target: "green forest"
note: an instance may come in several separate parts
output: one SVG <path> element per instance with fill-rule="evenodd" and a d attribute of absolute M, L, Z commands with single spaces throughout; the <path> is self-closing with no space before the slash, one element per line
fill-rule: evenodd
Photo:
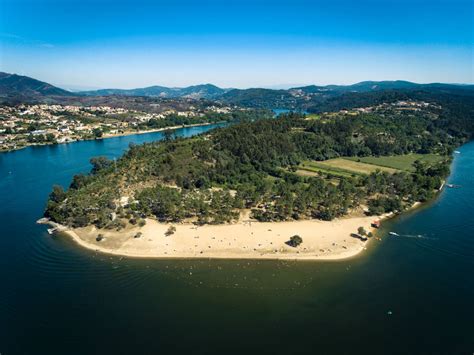
<path fill-rule="evenodd" d="M 164 222 L 190 221 L 197 224 L 217 224 L 237 220 L 242 209 L 250 209 L 252 217 L 259 221 L 278 221 L 314 218 L 328 220 L 343 216 L 364 205 L 366 214 L 377 215 L 388 212 L 401 212 L 417 201 L 432 199 L 449 172 L 450 156 L 455 148 L 472 137 L 471 127 L 465 124 L 465 114 L 463 107 L 428 105 L 422 109 L 402 110 L 389 105 L 382 105 L 371 112 L 352 114 L 340 112 L 322 114 L 316 119 L 307 120 L 305 115 L 292 113 L 259 120 L 245 120 L 197 137 L 172 139 L 169 135 L 164 141 L 132 146 L 116 163 L 103 157 L 91 158 L 92 170 L 88 175 L 76 175 L 66 191 L 56 185 L 50 195 L 44 215 L 55 221 L 75 228 L 93 224 L 99 228 L 122 228 L 128 223 L 142 225 L 149 216 Z M 409 169 L 390 173 L 381 169 L 368 174 L 336 175 L 324 171 L 308 176 L 298 175 L 298 168 L 303 161 L 322 161 L 339 157 L 372 157 L 406 155 L 411 153 L 436 155 L 440 159 L 416 159 Z"/>

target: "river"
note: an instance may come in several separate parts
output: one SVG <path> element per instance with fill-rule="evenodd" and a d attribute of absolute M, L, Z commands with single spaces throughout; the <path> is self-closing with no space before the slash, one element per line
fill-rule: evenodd
<path fill-rule="evenodd" d="M 366 252 L 358 257 L 342 261 L 297 262 L 202 260 L 144 260 L 102 255 L 80 248 L 67 238 L 47 235 L 45 226 L 34 224 L 41 215 L 52 184 L 68 185 L 73 175 L 90 170 L 89 159 L 94 156 L 119 157 L 130 144 L 162 139 L 162 132 L 59 145 L 28 148 L 14 152 L 0 154 L 0 217 L 2 228 L 0 240 L 0 351 L 2 355 L 31 354 L 294 354 L 471 354 L 474 349 L 474 212 L 474 143 L 465 144 L 455 156 L 449 182 L 460 185 L 458 189 L 445 189 L 436 200 L 416 210 L 385 223 L 381 231 L 382 241 L 372 240 Z M 178 135 L 188 136 L 206 131 L 214 126 L 179 129 Z M 388 236 L 388 231 L 395 231 L 399 236 Z"/>

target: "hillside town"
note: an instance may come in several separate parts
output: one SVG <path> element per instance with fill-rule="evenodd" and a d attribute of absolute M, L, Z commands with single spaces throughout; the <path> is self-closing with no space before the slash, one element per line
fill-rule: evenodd
<path fill-rule="evenodd" d="M 71 142 L 81 140 L 102 138 L 117 135 L 162 129 L 168 127 L 209 123 L 231 112 L 231 107 L 208 106 L 203 110 L 190 105 L 186 111 L 178 111 L 171 109 L 166 109 L 159 113 L 151 113 L 128 109 L 105 106 L 89 106 L 85 107 L 69 105 L 45 104 L 29 105 L 23 104 L 16 106 L 0 106 L 0 151 L 7 151 L 19 149 L 28 146 Z"/>
<path fill-rule="evenodd" d="M 338 112 L 342 114 L 356 115 L 356 114 L 377 112 L 386 111 L 399 112 L 406 111 L 419 112 L 427 109 L 436 110 L 442 109 L 440 105 L 422 101 L 418 101 L 412 100 L 406 101 L 400 100 L 402 101 L 398 101 L 390 103 L 381 103 L 381 104 L 364 107 L 360 107 L 351 109 L 350 110 L 346 109 L 339 110 Z"/>

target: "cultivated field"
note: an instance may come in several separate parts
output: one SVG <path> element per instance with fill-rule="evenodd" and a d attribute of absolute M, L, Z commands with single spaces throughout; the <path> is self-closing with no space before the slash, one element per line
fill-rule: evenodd
<path fill-rule="evenodd" d="M 377 157 L 348 157 L 344 159 L 376 166 L 379 167 L 385 167 L 399 170 L 410 171 L 414 171 L 413 163 L 417 160 L 430 164 L 436 163 L 446 158 L 440 155 L 432 154 L 410 154 L 408 155 L 387 156 Z"/>
<path fill-rule="evenodd" d="M 299 167 L 297 174 L 303 176 L 314 176 L 318 174 L 331 174 L 335 176 L 348 177 L 355 175 L 368 175 L 378 170 L 387 172 L 392 174 L 401 171 L 414 171 L 414 162 L 419 160 L 428 164 L 436 163 L 447 158 L 434 154 L 411 154 L 407 155 L 390 156 L 376 157 L 346 157 L 331 159 L 324 161 L 304 161 Z"/>
<path fill-rule="evenodd" d="M 306 120 L 315 120 L 320 119 L 321 116 L 318 114 L 307 114 L 306 116 Z"/>
<path fill-rule="evenodd" d="M 367 175 L 378 170 L 385 171 L 389 173 L 394 173 L 398 171 L 397 169 L 390 168 L 382 166 L 378 166 L 361 162 L 353 161 L 348 159 L 342 158 L 337 158 L 324 161 L 306 161 L 301 164 L 300 169 L 312 172 L 330 173 L 330 174 L 342 176 L 361 175 Z"/>

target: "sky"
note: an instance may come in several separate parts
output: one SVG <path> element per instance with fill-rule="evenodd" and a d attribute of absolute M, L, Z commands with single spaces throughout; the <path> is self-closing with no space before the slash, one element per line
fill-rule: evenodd
<path fill-rule="evenodd" d="M 153 0 L 0 0 L 0 71 L 25 75 L 70 89 L 115 88 L 133 88 L 153 85 L 182 86 L 205 83 L 234 88 L 263 87 L 280 88 L 310 84 L 349 84 L 366 80 L 406 80 L 418 82 L 474 83 L 474 0 L 218 0 Z"/>

